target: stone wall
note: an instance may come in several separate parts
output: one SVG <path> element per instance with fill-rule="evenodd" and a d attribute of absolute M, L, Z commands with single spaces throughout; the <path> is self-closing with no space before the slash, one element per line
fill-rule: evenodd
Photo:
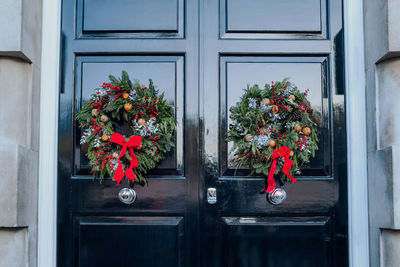
<path fill-rule="evenodd" d="M 371 266 L 389 267 L 400 266 L 400 207 L 400 122 L 398 109 L 400 96 L 400 23 L 400 0 L 364 0 L 365 58 L 367 110 L 368 185 L 369 191 L 370 256 Z"/>
<path fill-rule="evenodd" d="M 38 170 L 39 128 L 39 103 L 41 35 L 41 0 L 1 0 L 0 6 L 0 152 L 0 267 L 36 266 L 37 244 L 37 192 Z"/>

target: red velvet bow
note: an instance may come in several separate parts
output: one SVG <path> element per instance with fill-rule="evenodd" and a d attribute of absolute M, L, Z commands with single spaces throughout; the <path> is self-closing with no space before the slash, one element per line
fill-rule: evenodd
<path fill-rule="evenodd" d="M 132 168 L 136 168 L 138 165 L 138 160 L 134 153 L 134 148 L 138 147 L 141 145 L 142 137 L 140 136 L 133 136 L 126 142 L 124 137 L 120 134 L 114 132 L 110 139 L 110 142 L 118 144 L 122 146 L 122 148 L 120 154 L 118 158 L 118 166 L 116 171 L 114 175 L 114 180 L 119 184 L 122 179 L 124 175 L 123 165 L 122 164 L 120 160 L 120 158 L 124 156 L 126 152 L 126 151 L 129 147 L 129 154 L 131 158 L 130 166 L 125 172 L 125 176 L 129 179 L 133 181 L 135 180 L 135 175 Z"/>
<path fill-rule="evenodd" d="M 283 146 L 278 148 L 273 151 L 272 159 L 273 161 L 269 172 L 268 179 L 268 186 L 266 190 L 264 191 L 267 193 L 271 192 L 275 187 L 276 186 L 275 181 L 273 177 L 276 171 L 277 158 L 282 157 L 284 161 L 284 166 L 283 164 L 282 172 L 288 176 L 294 184 L 296 180 L 293 176 L 289 174 L 289 170 L 290 170 L 293 164 L 293 160 L 289 159 L 291 150 L 287 147 Z"/>

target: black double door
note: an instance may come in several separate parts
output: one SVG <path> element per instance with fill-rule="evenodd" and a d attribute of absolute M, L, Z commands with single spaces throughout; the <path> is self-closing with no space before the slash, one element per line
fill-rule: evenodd
<path fill-rule="evenodd" d="M 235 266 L 317 266 L 347 266 L 347 232 L 346 161 L 343 65 L 342 1 L 307 0 L 303 1 L 235 0 L 64 0 L 62 6 L 62 55 L 59 133 L 58 220 L 58 266 L 152 266 L 205 266 L 212 267 Z M 92 180 L 84 148 L 79 145 L 80 134 L 74 119 L 75 114 L 97 86 L 107 79 L 108 74 L 119 75 L 123 69 L 144 84 L 150 77 L 176 108 L 178 126 L 175 152 L 148 175 L 149 186 L 134 186 L 138 196 L 134 204 L 126 205 L 118 200 L 118 191 L 130 185 L 125 181 L 118 186 L 109 178 L 101 184 Z M 283 204 L 275 206 L 268 203 L 265 195 L 259 193 L 264 185 L 264 177 L 250 176 L 247 169 L 236 170 L 230 165 L 231 145 L 224 141 L 229 121 L 229 107 L 237 101 L 247 84 L 263 84 L 288 77 L 302 89 L 310 89 L 311 102 L 323 115 L 319 151 L 309 166 L 303 169 L 297 184 L 285 186 L 288 196 Z M 217 201 L 214 205 L 207 202 L 208 188 L 216 188 Z"/>

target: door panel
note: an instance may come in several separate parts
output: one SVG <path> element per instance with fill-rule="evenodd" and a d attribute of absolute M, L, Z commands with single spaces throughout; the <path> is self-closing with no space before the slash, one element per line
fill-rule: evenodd
<path fill-rule="evenodd" d="M 304 1 L 301 5 L 294 1 L 262 1 L 224 0 L 217 1 L 205 0 L 201 6 L 201 44 L 202 96 L 204 172 L 205 177 L 201 202 L 202 238 L 203 245 L 202 256 L 204 266 L 347 266 L 347 252 L 346 157 L 342 63 L 343 48 L 342 27 L 342 10 L 341 1 Z M 237 102 L 247 86 L 257 84 L 261 87 L 273 81 L 281 80 L 288 77 L 302 90 L 310 89 L 310 99 L 313 106 L 323 114 L 318 153 L 309 166 L 302 169 L 295 184 L 284 186 L 288 197 L 282 205 L 270 205 L 262 191 L 265 185 L 265 176 L 251 175 L 248 169 L 236 169 L 230 162 L 233 153 L 231 144 L 227 144 L 225 140 L 230 121 L 229 108 Z M 217 188 L 217 204 L 207 204 L 206 194 L 208 188 Z"/>
<path fill-rule="evenodd" d="M 220 59 L 221 84 L 220 85 L 220 124 L 219 126 L 222 131 L 220 143 L 221 147 L 220 161 L 221 167 L 221 176 L 228 176 L 241 173 L 246 174 L 250 173 L 240 169 L 236 169 L 232 164 L 232 159 L 234 155 L 232 149 L 232 143 L 227 144 L 224 141 L 226 134 L 225 130 L 231 122 L 229 115 L 229 108 L 235 104 L 243 93 L 243 85 L 247 85 L 248 83 L 261 85 L 265 84 L 266 77 L 272 77 L 276 80 L 282 80 L 289 77 L 302 90 L 310 89 L 309 95 L 309 99 L 314 109 L 322 114 L 320 133 L 320 148 L 316 153 L 316 157 L 312 159 L 310 165 L 303 168 L 302 172 L 307 175 L 314 176 L 330 176 L 331 164 L 331 154 L 330 129 L 331 131 L 329 110 L 330 106 L 329 91 L 327 81 L 327 57 L 267 57 L 263 56 L 255 57 L 222 56 Z"/>
<path fill-rule="evenodd" d="M 327 0 L 305 0 L 300 2 L 295 0 L 275 1 L 253 0 L 250 5 L 247 1 L 239 0 L 219 0 L 220 12 L 220 38 L 271 39 L 271 38 L 278 39 L 282 38 L 287 39 L 325 39 L 327 34 Z"/>
<path fill-rule="evenodd" d="M 156 170 L 149 173 L 149 175 L 165 174 L 166 175 L 183 175 L 184 171 L 183 166 L 183 135 L 184 123 L 183 119 L 184 85 L 184 56 L 169 56 L 80 56 L 76 57 L 76 82 L 75 91 L 76 113 L 80 110 L 82 104 L 89 100 L 94 88 L 101 84 L 108 75 L 111 74 L 117 77 L 121 74 L 122 70 L 126 70 L 134 78 L 146 83 L 150 77 L 158 83 L 158 90 L 163 92 L 168 103 L 175 106 L 178 128 L 176 134 L 175 148 L 171 152 L 167 158 L 160 162 Z M 77 155 L 75 159 L 75 170 L 77 175 L 84 174 L 89 174 L 91 169 L 88 163 L 86 146 L 79 146 L 80 133 L 77 133 L 75 142 L 76 146 L 75 151 Z"/>
<path fill-rule="evenodd" d="M 250 5 L 242 0 L 221 0 L 221 3 L 225 2 L 223 6 L 227 19 L 227 32 L 270 32 L 274 31 L 279 32 L 289 32 L 293 31 L 308 32 L 319 32 L 321 29 L 321 16 L 320 12 L 321 8 L 320 4 L 321 0 L 309 0 L 300 2 L 296 1 L 284 1 L 280 2 L 262 1 L 255 1 Z M 282 16 L 289 17 L 292 19 L 283 19 Z"/>
<path fill-rule="evenodd" d="M 186 3 L 182 0 L 120 1 L 63 0 L 62 5 L 62 56 L 59 127 L 58 206 L 58 266 L 127 266 L 197 266 L 199 242 L 191 242 L 199 239 L 198 224 L 198 189 L 200 157 L 199 150 L 198 98 L 193 96 L 198 95 L 198 4 L 195 0 Z M 119 189 L 131 186 L 126 179 L 118 185 L 109 178 L 105 178 L 102 184 L 92 178 L 85 154 L 85 147 L 79 145 L 80 132 L 74 119 L 81 106 L 101 83 L 107 81 L 109 74 L 119 77 L 122 70 L 126 70 L 132 79 L 139 79 L 142 84 L 148 84 L 148 79 L 152 78 L 160 93 L 164 92 L 169 103 L 174 105 L 178 127 L 176 133 L 176 147 L 160 165 L 148 174 L 148 185 L 134 187 L 138 197 L 132 205 L 123 204 L 118 198 Z M 161 16 L 165 12 L 170 12 L 165 17 Z"/>
<path fill-rule="evenodd" d="M 76 212 L 81 213 L 94 213 L 98 212 L 116 215 L 121 214 L 151 213 L 160 214 L 182 214 L 187 212 L 187 203 L 182 200 L 187 200 L 186 192 L 188 183 L 184 177 L 175 178 L 160 176 L 150 177 L 149 186 L 136 186 L 135 190 L 138 196 L 134 204 L 129 206 L 121 203 L 118 198 L 118 193 L 121 188 L 129 186 L 129 183 L 124 181 L 118 186 L 108 178 L 100 185 L 92 185 L 98 181 L 93 181 L 91 176 L 82 176 L 78 178 L 74 177 L 70 182 L 71 192 L 73 192 L 73 200 L 70 207 L 72 213 Z"/>
<path fill-rule="evenodd" d="M 182 38 L 184 30 L 184 18 L 185 14 L 184 0 L 154 0 L 150 1 L 144 0 L 104 0 L 100 2 L 95 0 L 77 0 L 77 34 L 79 38 L 108 37 L 129 38 L 133 37 L 136 38 Z"/>
<path fill-rule="evenodd" d="M 90 0 L 83 0 L 83 31 L 162 31 L 177 31 L 178 27 L 177 22 L 179 13 L 177 0 L 157 0 L 149 1 L 137 0 L 133 1 L 121 0 L 116 1 L 114 0 L 102 1 L 100 6 L 98 1 Z M 116 16 L 113 14 L 119 14 Z"/>
<path fill-rule="evenodd" d="M 338 200 L 337 183 L 334 179 L 322 179 L 297 176 L 299 179 L 294 185 L 285 187 L 288 196 L 285 202 L 278 206 L 270 205 L 266 199 L 266 195 L 261 192 L 264 188 L 264 177 L 256 176 L 238 175 L 233 177 L 220 178 L 214 183 L 217 190 L 219 204 L 214 207 L 208 207 L 211 209 L 217 209 L 218 212 L 223 212 L 229 214 L 233 213 L 242 216 L 254 214 L 261 215 L 273 215 L 284 214 L 289 215 L 310 214 L 330 214 Z"/>
<path fill-rule="evenodd" d="M 230 245 L 224 248 L 224 266 L 240 267 L 253 266 L 274 266 L 278 261 L 280 266 L 286 267 L 301 266 L 314 266 L 323 267 L 328 265 L 326 259 L 330 257 L 331 230 L 329 217 L 314 217 L 310 218 L 294 217 L 289 218 L 275 217 L 270 218 L 260 217 L 222 217 L 222 229 L 224 238 Z M 303 256 L 299 258 L 290 256 L 293 251 Z"/>
<path fill-rule="evenodd" d="M 183 266 L 184 261 L 184 223 L 182 217 L 147 217 L 79 217 L 75 218 L 75 228 L 77 239 L 76 243 L 77 251 L 78 266 L 175 266 L 179 267 Z M 157 251 L 157 257 L 154 257 L 154 251 Z M 150 242 L 151 248 L 147 247 Z"/>

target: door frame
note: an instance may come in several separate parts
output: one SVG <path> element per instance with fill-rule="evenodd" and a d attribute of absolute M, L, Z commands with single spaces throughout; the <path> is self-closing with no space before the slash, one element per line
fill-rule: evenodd
<path fill-rule="evenodd" d="M 348 229 L 349 267 L 369 266 L 368 197 L 366 135 L 366 116 L 360 118 L 359 114 L 365 114 L 365 85 L 363 21 L 363 0 L 344 0 L 344 5 L 345 67 L 346 95 L 345 93 L 346 110 L 348 185 Z M 56 267 L 57 225 L 57 201 L 58 129 L 58 114 L 60 78 L 61 12 L 61 0 L 42 0 L 42 46 L 40 104 L 40 137 L 39 160 L 39 178 L 38 185 L 39 189 L 38 208 L 38 250 L 37 255 L 39 267 Z"/>
<path fill-rule="evenodd" d="M 346 93 L 345 93 L 347 144 L 348 210 L 348 225 L 349 267 L 364 266 L 370 266 L 369 257 L 369 233 L 368 200 L 367 157 L 366 128 L 366 88 L 364 58 L 364 34 L 363 11 L 363 0 L 344 0 L 344 17 L 345 69 Z M 359 114 L 365 114 L 361 117 Z"/>

